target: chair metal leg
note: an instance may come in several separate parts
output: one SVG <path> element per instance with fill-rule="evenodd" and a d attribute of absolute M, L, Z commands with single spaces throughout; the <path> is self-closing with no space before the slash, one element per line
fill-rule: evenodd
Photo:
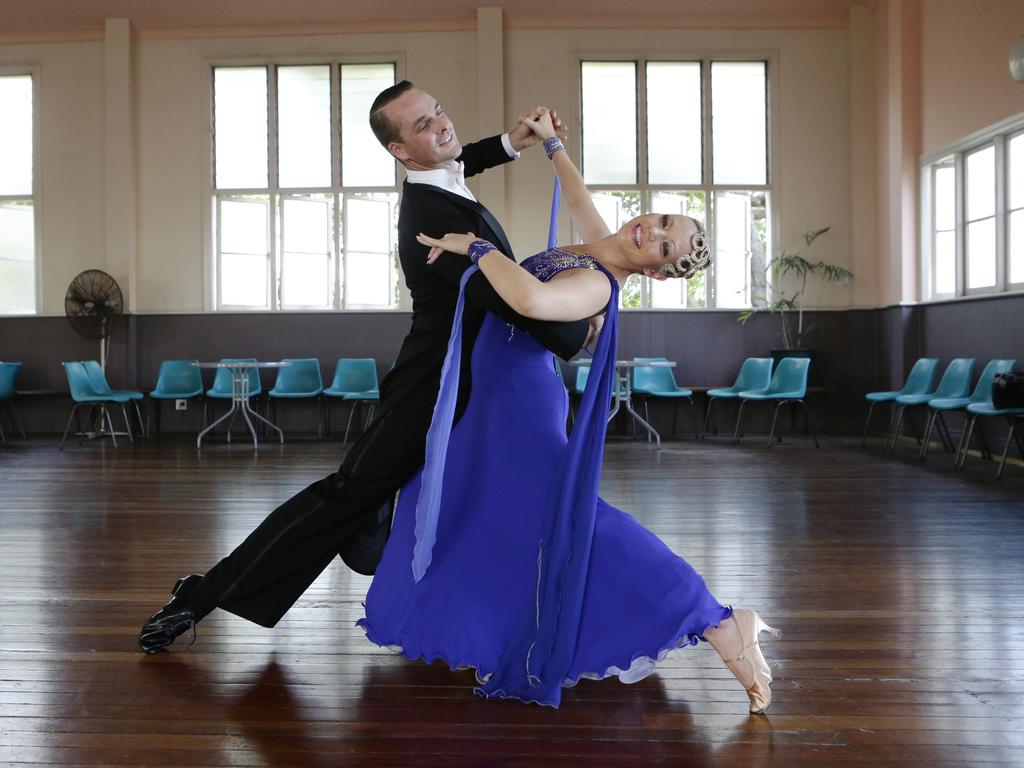
<path fill-rule="evenodd" d="M 942 412 L 938 412 L 938 422 L 940 429 L 940 435 L 942 436 L 944 451 L 945 449 L 948 453 L 954 449 L 954 445 L 952 437 L 943 415 Z"/>
<path fill-rule="evenodd" d="M 79 404 L 75 403 L 70 414 L 60 445 L 59 450 L 63 451 L 64 446 L 68 433 L 70 429 L 72 420 L 75 419 L 76 414 Z"/>
<path fill-rule="evenodd" d="M 736 424 L 734 428 L 734 434 L 733 436 L 734 442 L 739 443 L 741 438 L 742 419 L 743 419 L 744 412 L 747 401 L 741 398 Z"/>
<path fill-rule="evenodd" d="M 359 401 L 352 401 L 352 407 L 351 407 L 345 433 L 343 440 L 343 448 L 347 443 L 350 429 L 353 416 L 355 413 L 359 405 Z"/>
<path fill-rule="evenodd" d="M 130 444 L 134 444 L 133 434 L 132 431 L 127 411 L 123 402 L 120 406 L 122 412 L 123 418 L 126 425 L 126 431 L 129 438 Z"/>
<path fill-rule="evenodd" d="M 713 402 L 718 398 L 713 397 L 709 397 L 708 400 L 704 423 L 700 438 L 703 439 L 708 433 Z"/>
<path fill-rule="evenodd" d="M 866 445 L 866 440 L 870 425 L 871 416 L 876 405 L 876 401 L 870 401 L 869 411 L 868 412 L 864 427 L 860 444 L 862 448 Z"/>
<path fill-rule="evenodd" d="M 892 432 L 889 445 L 888 446 L 888 453 L 894 453 L 895 451 L 897 442 L 902 433 L 902 426 L 904 418 L 904 414 L 906 409 L 906 405 L 901 405 L 897 407 L 897 412 L 895 415 L 895 426 Z"/>
<path fill-rule="evenodd" d="M 672 402 L 673 404 L 673 417 L 672 430 L 671 434 L 674 439 L 676 434 L 677 428 L 678 406 L 678 398 L 673 398 Z M 650 421 L 648 418 L 648 422 Z"/>
<path fill-rule="evenodd" d="M 1008 416 L 1009 430 L 1001 457 L 996 476 L 999 480 L 1001 477 L 1011 442 L 1014 441 L 1015 433 L 1016 420 L 1013 416 Z M 1020 444 L 1018 439 L 1018 449 L 1020 452 Z M 1022 459 L 1024 459 L 1024 452 L 1021 452 Z"/>
<path fill-rule="evenodd" d="M 686 398 L 692 410 L 694 419 L 695 439 L 699 441 L 699 440 L 703 439 L 702 422 L 699 417 L 699 416 L 694 399 L 692 397 Z"/>
<path fill-rule="evenodd" d="M 101 406 L 101 419 L 105 416 L 109 428 L 113 446 L 116 450 L 118 449 L 115 432 L 110 414 L 110 409 L 104 406 Z"/>
<path fill-rule="evenodd" d="M 27 437 L 19 418 L 17 412 L 13 399 L 7 401 L 10 411 L 12 427 L 12 431 L 16 430 L 24 440 Z"/>
<path fill-rule="evenodd" d="M 975 413 L 969 420 L 967 427 L 964 431 L 954 462 L 954 469 L 961 470 L 965 468 L 967 455 L 970 445 L 977 416 Z"/>
<path fill-rule="evenodd" d="M 937 417 L 938 412 L 930 410 L 927 419 L 921 449 L 917 457 L 922 460 L 926 459 L 927 454 L 930 443 L 930 439 Z"/>
<path fill-rule="evenodd" d="M 768 441 L 768 446 L 770 449 L 773 445 L 774 439 L 774 435 L 778 414 L 781 408 L 787 401 L 781 399 L 777 404 L 773 416 Z"/>
<path fill-rule="evenodd" d="M 809 411 L 809 407 L 805 400 L 797 400 L 803 407 L 805 415 L 805 427 L 809 430 L 814 441 L 815 447 L 820 449 L 820 445 L 814 429 L 811 423 Z"/>

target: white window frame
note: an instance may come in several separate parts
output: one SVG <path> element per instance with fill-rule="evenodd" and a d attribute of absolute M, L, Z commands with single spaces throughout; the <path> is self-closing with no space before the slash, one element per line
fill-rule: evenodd
<path fill-rule="evenodd" d="M 919 202 L 921 246 L 920 252 L 921 294 L 926 301 L 943 301 L 978 296 L 1024 292 L 1024 282 L 1009 283 L 1009 212 L 1008 141 L 1024 133 L 1024 113 L 1020 113 L 940 149 L 922 156 L 919 162 L 920 196 Z M 966 156 L 992 145 L 995 151 L 995 207 L 996 285 L 971 289 L 967 287 L 967 257 Z M 950 162 L 954 165 L 955 171 L 955 196 L 956 248 L 955 291 L 951 294 L 939 294 L 935 292 L 935 208 L 933 174 L 936 167 Z"/>
<path fill-rule="evenodd" d="M 32 204 L 34 241 L 33 263 L 34 275 L 34 308 L 29 312 L 12 312 L 0 307 L 0 316 L 22 317 L 42 314 L 43 305 L 42 232 L 40 211 L 41 191 L 41 131 L 40 97 L 41 85 L 40 67 L 36 65 L 22 66 L 5 65 L 0 67 L 0 77 L 28 76 L 32 78 L 32 101 L 33 117 L 32 138 L 33 160 L 32 164 L 33 184 L 31 198 L 23 195 L 0 196 L 0 202 L 21 201 L 30 200 Z"/>
<path fill-rule="evenodd" d="M 341 133 L 340 74 L 342 65 L 365 64 L 390 64 L 394 66 L 396 83 L 404 79 L 404 56 L 393 53 L 383 53 L 378 55 L 277 57 L 268 58 L 211 59 L 203 62 L 201 72 L 208 103 L 208 129 L 205 133 L 204 155 L 206 186 L 206 199 L 212 201 L 204 209 L 204 306 L 209 311 L 238 312 L 368 311 L 389 312 L 400 310 L 405 291 L 396 288 L 394 301 L 390 307 L 361 305 L 346 298 L 344 282 L 344 250 L 341 246 L 345 200 L 362 194 L 381 193 L 394 195 L 392 221 L 393 225 L 389 233 L 390 256 L 389 267 L 392 280 L 399 274 L 396 228 L 400 192 L 404 175 L 396 161 L 395 185 L 391 186 L 341 186 Z M 328 66 L 330 70 L 331 158 L 331 186 L 319 188 L 279 187 L 277 169 L 277 67 L 304 66 Z M 268 81 L 268 187 L 256 189 L 219 189 L 215 186 L 214 87 L 216 69 L 230 67 L 266 67 Z M 284 198 L 300 198 L 309 195 L 321 195 L 332 198 L 331 269 L 331 307 L 281 306 L 281 283 L 283 255 L 280 227 Z M 270 209 L 268 228 L 268 297 L 265 305 L 225 305 L 221 302 L 219 205 L 222 201 L 248 195 L 268 196 Z"/>
<path fill-rule="evenodd" d="M 777 184 L 779 120 L 775 106 L 778 102 L 778 77 L 777 52 L 763 50 L 690 52 L 684 55 L 677 51 L 576 52 L 572 58 L 577 113 L 571 127 L 573 141 L 570 149 L 578 166 L 584 172 L 582 152 L 582 63 L 587 62 L 634 62 L 636 66 L 637 154 L 637 184 L 587 184 L 591 192 L 626 191 L 639 193 L 642 214 L 651 212 L 653 194 L 660 192 L 702 192 L 705 198 L 706 228 L 713 250 L 715 241 L 714 193 L 733 191 L 742 192 L 766 192 L 767 249 L 766 261 L 777 251 L 776 234 L 779 230 L 777 218 L 779 199 Z M 701 184 L 648 184 L 648 166 L 646 96 L 646 66 L 648 62 L 692 62 L 701 64 L 701 116 L 703 141 L 702 154 L 703 179 Z M 711 92 L 711 64 L 715 62 L 764 62 L 766 69 L 766 138 L 767 146 L 766 169 L 767 183 L 762 185 L 713 184 L 713 158 Z M 651 306 L 650 279 L 641 279 L 640 308 L 624 307 L 623 311 L 701 311 L 717 309 L 734 313 L 738 307 L 718 307 L 715 292 L 715 266 L 713 257 L 706 276 L 706 305 L 702 307 L 659 308 Z M 579 237 L 573 227 L 574 237 Z"/>

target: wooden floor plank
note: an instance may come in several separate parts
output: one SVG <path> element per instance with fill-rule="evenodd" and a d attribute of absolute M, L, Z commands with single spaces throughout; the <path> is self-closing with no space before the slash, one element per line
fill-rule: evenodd
<path fill-rule="evenodd" d="M 636 516 L 700 571 L 721 602 L 755 608 L 785 631 L 783 640 L 764 644 L 775 676 L 775 701 L 767 718 L 747 715 L 745 695 L 709 648 L 686 649 L 670 657 L 652 677 L 628 687 L 613 680 L 581 682 L 556 710 L 474 697 L 472 674 L 405 660 L 370 644 L 355 625 L 369 581 L 334 563 L 272 631 L 218 611 L 202 623 L 191 651 L 180 640 L 170 652 L 147 658 L 134 648 L 138 628 L 181 574 L 204 570 L 225 554 L 280 501 L 336 467 L 343 455 L 338 443 L 305 441 L 253 451 L 215 444 L 198 454 L 190 441 L 166 437 L 119 450 L 95 443 L 57 453 L 52 440 L 12 440 L 0 460 L 0 765 L 71 766 L 522 766 L 1024 766 L 1024 472 L 1012 466 L 998 483 L 991 463 L 974 460 L 965 473 L 954 473 L 945 454 L 917 463 L 906 448 L 893 458 L 836 438 L 817 451 L 797 440 L 773 449 L 718 440 L 669 442 L 657 453 L 642 443 L 615 441 L 607 445 L 603 496 Z"/>

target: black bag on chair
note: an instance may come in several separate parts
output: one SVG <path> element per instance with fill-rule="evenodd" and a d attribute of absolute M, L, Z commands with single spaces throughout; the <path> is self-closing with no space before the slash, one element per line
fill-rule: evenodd
<path fill-rule="evenodd" d="M 993 380 L 992 391 L 992 401 L 995 407 L 1000 409 L 1024 407 L 1024 372 L 1010 372 L 997 374 Z"/>

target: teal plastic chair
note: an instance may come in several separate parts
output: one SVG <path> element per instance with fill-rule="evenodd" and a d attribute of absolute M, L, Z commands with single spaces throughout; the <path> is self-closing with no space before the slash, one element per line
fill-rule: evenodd
<path fill-rule="evenodd" d="M 920 358 L 913 366 L 902 388 L 898 390 L 870 392 L 865 395 L 870 404 L 862 435 L 861 446 L 865 445 L 871 418 L 874 408 L 880 403 L 894 403 L 898 397 L 905 395 L 920 395 L 932 393 L 939 363 L 937 358 Z M 889 427 L 893 426 L 891 417 Z"/>
<path fill-rule="evenodd" d="M 291 364 L 280 368 L 273 388 L 267 393 L 271 403 L 272 411 L 271 419 L 276 422 L 276 400 L 316 399 L 318 407 L 317 416 L 317 436 L 322 437 L 323 417 L 323 383 L 319 360 L 315 358 L 295 359 L 287 358 L 281 361 Z"/>
<path fill-rule="evenodd" d="M 993 359 L 987 364 L 966 404 L 961 406 L 970 416 L 969 424 L 963 432 L 954 466 L 959 469 L 964 469 L 976 420 L 979 415 L 988 415 L 986 411 L 996 409 L 991 399 L 992 388 L 996 374 L 1011 372 L 1016 364 L 1016 359 Z M 980 447 L 985 458 L 991 458 L 983 435 L 979 429 L 979 437 Z M 969 409 L 972 405 L 977 407 L 975 413 L 971 414 Z"/>
<path fill-rule="evenodd" d="M 810 363 L 810 358 L 784 357 L 777 365 L 768 387 L 756 390 L 741 391 L 738 396 L 741 403 L 734 438 L 734 442 L 739 442 L 742 436 L 742 420 L 747 402 L 768 401 L 776 401 L 768 442 L 769 449 L 773 444 L 778 414 L 782 406 L 788 404 L 800 404 L 804 410 L 806 427 L 812 436 L 816 447 L 820 447 L 817 437 L 810 424 L 809 412 L 805 401 Z"/>
<path fill-rule="evenodd" d="M 718 399 L 735 400 L 739 398 L 740 392 L 746 391 L 767 389 L 771 383 L 772 363 L 772 358 L 747 358 L 743 363 L 732 387 L 708 389 L 706 393 L 708 401 L 702 437 L 708 434 L 711 412 L 714 401 Z"/>
<path fill-rule="evenodd" d="M 888 450 L 894 452 L 896 443 L 901 434 L 904 417 L 907 408 L 927 405 L 931 408 L 922 439 L 923 443 L 920 454 L 921 459 L 926 457 L 930 436 L 934 425 L 938 420 L 943 441 L 950 451 L 953 446 L 945 423 L 941 416 L 942 411 L 963 409 L 969 401 L 968 395 L 975 362 L 975 358 L 956 358 L 949 363 L 934 393 L 908 394 L 898 396 L 895 401 L 894 426 Z"/>
<path fill-rule="evenodd" d="M 147 411 L 147 434 L 150 433 L 149 418 L 155 409 L 157 433 L 160 431 L 161 403 L 166 400 L 186 400 L 203 397 L 204 391 L 201 372 L 197 365 L 198 359 L 186 359 L 184 360 L 165 360 L 161 362 L 155 388 L 149 392 L 149 407 Z M 203 416 L 200 411 L 200 423 Z"/>
<path fill-rule="evenodd" d="M 97 360 L 86 360 L 81 362 L 86 371 L 93 389 L 97 394 L 104 395 L 127 395 L 134 408 L 141 433 L 146 435 L 146 428 L 142 418 L 139 402 L 143 401 L 145 396 L 142 392 L 131 390 L 113 390 L 107 381 L 104 370 Z M 129 426 L 129 438 L 132 439 L 131 430 Z"/>
<path fill-rule="evenodd" d="M 369 404 L 369 409 L 364 421 L 364 429 L 369 423 L 380 397 L 376 363 L 375 358 L 360 358 L 338 360 L 331 386 L 322 391 L 325 397 L 338 398 L 352 403 L 342 445 L 346 445 L 353 417 L 357 409 L 364 404 Z M 329 407 L 326 411 L 327 432 L 329 435 Z"/>
<path fill-rule="evenodd" d="M 72 399 L 74 404 L 60 444 L 60 450 L 62 451 L 73 419 L 77 420 L 78 408 L 83 405 L 88 405 L 92 411 L 99 406 L 101 410 L 101 419 L 105 418 L 114 447 L 117 448 L 116 435 L 107 405 L 118 404 L 121 408 L 129 436 L 128 417 L 124 405 L 130 401 L 129 396 L 120 393 L 100 394 L 94 391 L 88 374 L 83 364 L 76 361 L 61 363 L 66 374 Z M 78 431 L 81 436 L 79 443 L 81 445 L 85 435 L 79 424 Z"/>
<path fill-rule="evenodd" d="M 11 420 L 12 430 L 17 430 L 24 439 L 25 433 L 18 419 L 13 400 L 15 389 L 15 381 L 22 364 L 18 362 L 0 362 L 0 408 L 6 406 Z M 0 445 L 6 444 L 6 438 L 3 431 L 2 414 L 0 412 Z"/>
<path fill-rule="evenodd" d="M 671 366 L 639 366 L 632 369 L 632 391 L 642 396 L 645 410 L 645 420 L 650 423 L 648 404 L 651 398 L 663 398 L 671 400 L 673 404 L 673 418 L 672 435 L 675 436 L 679 401 L 684 400 L 688 403 L 693 413 L 695 429 L 695 439 L 701 439 L 701 426 L 693 399 L 693 389 L 678 387 Z M 669 362 L 663 357 L 633 357 L 635 362 Z"/>
<path fill-rule="evenodd" d="M 1015 442 L 1020 457 L 1024 461 L 1024 444 L 1016 431 L 1017 420 L 1024 415 L 1024 408 L 1008 408 L 1000 409 L 989 403 L 971 403 L 967 405 L 966 410 L 971 416 L 970 425 L 968 431 L 968 444 L 976 421 L 978 417 L 1006 416 L 1009 428 L 996 475 L 997 480 L 1001 477 L 1011 442 Z M 966 462 L 966 452 L 965 450 L 964 463 Z"/>

